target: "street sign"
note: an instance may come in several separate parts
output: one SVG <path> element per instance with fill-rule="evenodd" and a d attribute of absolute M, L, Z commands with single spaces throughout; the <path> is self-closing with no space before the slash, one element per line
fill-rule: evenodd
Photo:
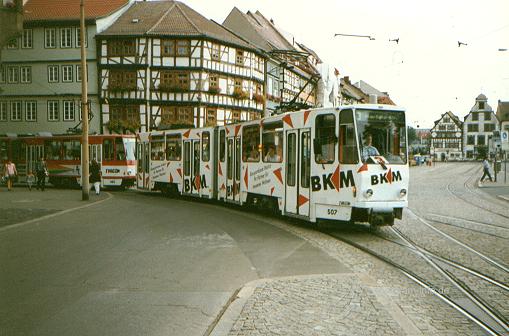
<path fill-rule="evenodd" d="M 509 151 L 509 131 L 502 131 L 500 132 L 501 144 L 501 149 L 505 151 Z"/>

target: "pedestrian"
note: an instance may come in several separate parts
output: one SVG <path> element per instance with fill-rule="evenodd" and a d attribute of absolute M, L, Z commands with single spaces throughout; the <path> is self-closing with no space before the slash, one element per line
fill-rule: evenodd
<path fill-rule="evenodd" d="M 31 170 L 29 170 L 26 176 L 26 181 L 30 192 L 32 189 L 32 187 L 35 181 L 35 177 Z"/>
<path fill-rule="evenodd" d="M 11 160 L 7 160 L 7 162 L 4 166 L 4 175 L 7 181 L 7 187 L 9 191 L 11 191 L 13 182 L 17 174 L 16 166 Z"/>
<path fill-rule="evenodd" d="M 483 174 L 480 180 L 480 182 L 483 182 L 484 179 L 487 175 L 491 183 L 492 182 L 493 182 L 492 178 L 490 174 L 490 165 L 487 157 L 485 155 L 483 162 L 482 160 L 483 170 Z"/>
<path fill-rule="evenodd" d="M 45 187 L 45 181 L 47 176 L 49 175 L 46 162 L 44 157 L 41 156 L 36 164 L 36 170 L 37 180 L 36 189 L 43 191 L 44 191 Z"/>
<path fill-rule="evenodd" d="M 101 175 L 101 170 L 100 166 L 97 161 L 93 159 L 90 166 L 90 177 L 89 181 L 93 184 L 95 191 L 96 195 L 99 195 L 100 191 Z"/>

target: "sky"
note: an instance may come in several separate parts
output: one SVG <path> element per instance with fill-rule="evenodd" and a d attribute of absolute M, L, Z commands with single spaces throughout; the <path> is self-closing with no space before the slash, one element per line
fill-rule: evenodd
<path fill-rule="evenodd" d="M 259 10 L 264 16 L 275 21 L 276 26 L 294 35 L 296 40 L 313 49 L 323 61 L 337 68 L 342 76 L 349 76 L 352 82 L 363 80 L 383 92 L 388 92 L 395 103 L 406 108 L 408 124 L 414 127 L 431 128 L 434 121 L 447 111 L 451 111 L 462 120 L 475 104 L 475 98 L 482 93 L 487 96 L 489 105 L 496 111 L 498 100 L 509 101 L 509 0 L 431 0 L 423 1 L 401 0 L 376 0 L 348 1 L 318 0 L 310 1 L 298 0 L 288 1 L 266 0 L 180 0 L 208 18 L 222 23 L 234 6 L 245 12 Z M 335 33 L 373 36 L 376 40 L 354 37 L 334 37 Z M 458 48 L 458 41 L 468 44 Z M 388 41 L 399 37 L 399 43 Z"/>

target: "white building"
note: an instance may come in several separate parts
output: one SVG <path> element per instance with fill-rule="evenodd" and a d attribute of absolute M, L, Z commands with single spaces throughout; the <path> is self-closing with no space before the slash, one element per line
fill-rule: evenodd
<path fill-rule="evenodd" d="M 493 135 L 493 131 L 500 129 L 499 121 L 492 108 L 488 105 L 486 96 L 484 94 L 480 94 L 476 99 L 475 103 L 469 114 L 464 117 L 463 130 L 463 139 L 464 145 L 463 149 L 464 157 L 468 159 L 478 159 L 489 151 L 488 146 L 488 140 Z"/>
<path fill-rule="evenodd" d="M 463 158 L 462 145 L 463 144 L 462 137 L 462 123 L 456 115 L 449 111 L 441 115 L 441 118 L 435 121 L 435 125 L 431 128 L 430 153 L 436 160 L 440 161 L 459 160 Z"/>

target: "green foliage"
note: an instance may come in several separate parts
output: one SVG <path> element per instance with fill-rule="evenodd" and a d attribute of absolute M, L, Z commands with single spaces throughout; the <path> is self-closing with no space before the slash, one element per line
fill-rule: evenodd
<path fill-rule="evenodd" d="M 413 127 L 409 126 L 407 128 L 408 143 L 411 144 L 418 142 L 419 139 L 417 137 L 416 131 Z"/>

